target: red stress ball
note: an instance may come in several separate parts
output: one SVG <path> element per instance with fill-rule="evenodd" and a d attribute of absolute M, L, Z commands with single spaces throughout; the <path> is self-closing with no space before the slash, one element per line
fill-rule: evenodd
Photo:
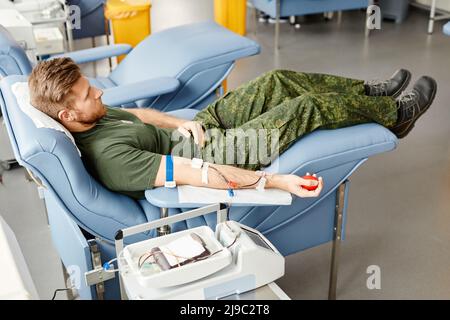
<path fill-rule="evenodd" d="M 318 187 L 318 185 L 313 186 L 309 186 L 301 185 L 301 187 L 309 191 L 313 191 L 317 189 Z M 306 175 L 302 177 L 303 179 L 308 180 L 313 180 L 318 181 L 318 178 L 314 176 L 308 175 Z"/>

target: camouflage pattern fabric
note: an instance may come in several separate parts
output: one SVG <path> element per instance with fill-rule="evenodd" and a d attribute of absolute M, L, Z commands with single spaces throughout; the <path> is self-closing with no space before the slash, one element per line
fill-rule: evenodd
<path fill-rule="evenodd" d="M 387 127 L 393 126 L 397 120 L 397 109 L 395 100 L 391 97 L 368 96 L 365 94 L 364 81 L 323 74 L 304 73 L 286 70 L 272 70 L 228 93 L 197 114 L 195 120 L 201 122 L 205 128 L 213 131 L 224 139 L 233 134 L 226 129 L 238 129 L 237 132 L 251 130 L 265 133 L 265 138 L 269 147 L 277 132 L 276 138 L 279 142 L 279 153 L 285 151 L 291 144 L 304 135 L 318 129 L 332 129 L 370 122 L 375 122 Z M 254 146 L 250 143 L 241 140 L 234 152 L 245 159 L 245 163 L 232 163 L 240 167 L 255 170 L 268 164 L 251 158 L 250 150 Z M 211 161 L 211 151 L 207 148 L 199 151 L 203 159 L 217 163 L 225 163 L 226 153 L 225 146 L 214 144 L 214 140 L 218 141 L 221 139 L 210 139 L 209 146 L 214 146 L 216 161 Z"/>

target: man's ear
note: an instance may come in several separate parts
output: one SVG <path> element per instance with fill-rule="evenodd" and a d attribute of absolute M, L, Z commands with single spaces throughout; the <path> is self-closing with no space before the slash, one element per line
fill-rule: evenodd
<path fill-rule="evenodd" d="M 74 119 L 71 113 L 68 109 L 63 109 L 58 112 L 58 119 L 62 122 L 70 122 L 74 120 Z"/>

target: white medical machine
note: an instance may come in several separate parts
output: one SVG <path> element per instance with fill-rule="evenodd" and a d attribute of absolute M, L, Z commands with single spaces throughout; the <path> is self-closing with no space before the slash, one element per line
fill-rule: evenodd
<path fill-rule="evenodd" d="M 0 21 L 1 25 L 5 27 L 10 32 L 12 36 L 19 44 L 25 51 L 31 51 L 36 49 L 36 45 L 34 36 L 33 31 L 33 26 L 17 9 L 7 9 L 0 9 Z"/>
<path fill-rule="evenodd" d="M 15 9 L 23 13 L 36 12 L 40 12 L 49 16 L 50 16 L 53 11 L 57 11 L 61 6 L 62 2 L 58 0 L 16 0 L 12 3 L 14 3 Z"/>
<path fill-rule="evenodd" d="M 11 9 L 16 10 L 21 17 L 28 22 L 30 30 L 27 30 L 28 37 L 33 39 L 34 43 L 33 50 L 36 49 L 36 55 L 45 55 L 61 53 L 65 51 L 65 34 L 67 33 L 68 48 L 72 48 L 72 34 L 69 15 L 68 8 L 64 0 L 16 0 L 12 2 L 4 0 L 0 0 L 0 8 Z M 5 25 L 6 28 L 10 30 L 16 40 L 20 42 L 21 39 L 17 37 L 14 31 L 9 27 Z M 65 29 L 61 29 L 63 24 L 65 25 Z M 0 20 L 3 25 L 3 19 Z M 27 45 L 29 48 L 31 43 Z"/>
<path fill-rule="evenodd" d="M 64 39 L 62 34 L 59 28 L 55 27 L 47 27 L 45 28 L 35 28 L 34 33 L 36 44 L 36 51 L 38 55 L 47 55 L 59 53 L 63 53 L 65 51 L 64 44 Z"/>
<path fill-rule="evenodd" d="M 284 275 L 285 259 L 275 247 L 258 231 L 234 221 L 226 221 L 228 207 L 222 203 L 203 207 L 141 225 L 121 230 L 116 235 L 116 251 L 122 298 L 133 300 L 162 299 L 219 299 L 249 291 L 271 283 Z M 126 237 L 177 222 L 207 214 L 216 211 L 218 217 L 215 233 L 209 226 L 202 226 L 123 246 L 123 239 Z M 94 270 L 85 274 L 88 285 L 96 284 L 96 280 L 105 280 L 109 270 Z"/>
<path fill-rule="evenodd" d="M 0 272 L 0 300 L 38 300 L 39 297 L 26 262 L 17 240 L 12 230 L 0 215 L 0 251 L 1 255 Z"/>

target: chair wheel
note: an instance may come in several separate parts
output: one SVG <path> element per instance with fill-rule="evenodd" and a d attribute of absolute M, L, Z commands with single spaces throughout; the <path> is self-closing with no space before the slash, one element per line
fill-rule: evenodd
<path fill-rule="evenodd" d="M 2 171 L 5 171 L 10 169 L 10 165 L 8 161 L 0 161 L 0 175 Z"/>
<path fill-rule="evenodd" d="M 296 17 L 294 16 L 290 16 L 289 18 L 289 22 L 291 25 L 295 25 L 296 23 Z"/>

